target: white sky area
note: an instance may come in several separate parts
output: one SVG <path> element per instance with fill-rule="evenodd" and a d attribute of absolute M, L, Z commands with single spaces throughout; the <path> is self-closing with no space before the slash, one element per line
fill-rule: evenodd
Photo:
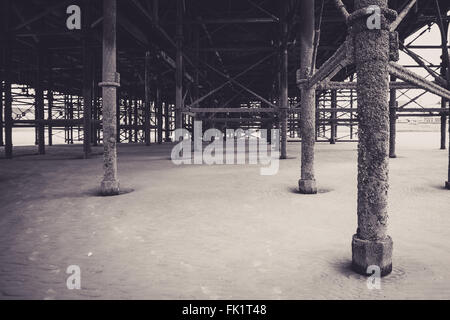
<path fill-rule="evenodd" d="M 413 45 L 441 45 L 441 37 L 439 29 L 437 25 L 433 24 L 428 32 L 427 31 L 411 44 Z M 440 65 L 442 50 L 440 49 L 410 49 L 424 59 L 429 66 L 429 64 L 436 65 Z M 424 107 L 440 107 L 441 98 L 431 93 L 426 93 L 416 101 Z M 402 90 L 397 93 L 397 98 L 400 106 L 410 99 L 423 92 L 423 90 L 409 90 L 407 93 L 406 90 Z M 415 61 L 406 54 L 400 50 L 400 59 L 398 63 L 402 65 L 418 65 Z M 408 68 L 413 72 L 418 74 L 432 81 L 434 80 L 430 75 L 429 77 L 427 71 L 422 68 Z M 424 30 L 428 29 L 428 26 L 421 29 L 407 38 L 403 44 L 407 45 Z M 415 103 L 409 103 L 408 108 L 420 107 Z M 431 68 L 436 71 L 440 75 L 440 68 Z M 402 96 L 405 91 L 406 94 Z"/>

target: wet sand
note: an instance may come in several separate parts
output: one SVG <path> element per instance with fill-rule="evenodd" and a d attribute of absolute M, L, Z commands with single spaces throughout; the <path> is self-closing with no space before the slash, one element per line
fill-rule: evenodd
<path fill-rule="evenodd" d="M 94 156 L 86 161 L 81 158 L 82 150 L 80 145 L 48 147 L 46 156 L 36 155 L 37 147 L 16 147 L 14 160 L 6 160 L 0 147 L 0 299 L 7 299 L 325 299 L 450 299 L 450 192 L 442 187 L 447 176 L 448 150 L 439 150 L 439 132 L 398 132 L 397 159 L 390 160 L 389 233 L 394 240 L 393 273 L 382 279 L 380 290 L 368 290 L 365 278 L 354 273 L 348 268 L 351 261 L 351 238 L 356 229 L 356 143 L 317 144 L 316 173 L 320 192 L 316 195 L 301 195 L 295 192 L 299 175 L 299 159 L 300 143 L 288 143 L 289 159 L 281 161 L 279 174 L 272 176 L 261 176 L 256 165 L 175 166 L 169 159 L 172 145 L 165 144 L 161 146 L 119 145 L 119 176 L 123 190 L 128 192 L 116 197 L 101 197 L 97 195 L 102 172 L 102 147 L 94 148 Z M 68 290 L 66 286 L 66 268 L 70 265 L 79 265 L 81 269 L 81 290 Z"/>

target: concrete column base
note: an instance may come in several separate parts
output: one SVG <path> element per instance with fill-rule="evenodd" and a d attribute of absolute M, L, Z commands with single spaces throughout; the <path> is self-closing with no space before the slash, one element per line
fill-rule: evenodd
<path fill-rule="evenodd" d="M 445 185 L 446 189 L 449 189 L 450 191 L 450 181 L 446 181 Z"/>
<path fill-rule="evenodd" d="M 396 154 L 392 154 L 394 155 L 389 155 L 389 158 L 397 158 Z"/>
<path fill-rule="evenodd" d="M 120 191 L 119 186 L 119 182 L 117 181 L 105 181 L 105 180 L 101 182 L 101 194 L 104 196 L 108 196 L 119 195 Z"/>
<path fill-rule="evenodd" d="M 316 181 L 314 180 L 306 180 L 300 179 L 298 183 L 299 185 L 299 192 L 303 194 L 316 194 L 317 192 Z"/>
<path fill-rule="evenodd" d="M 393 242 L 390 236 L 383 240 L 372 241 L 359 239 L 355 233 L 352 240 L 352 269 L 356 272 L 363 275 L 367 275 L 367 267 L 374 265 L 379 266 L 381 271 L 381 276 L 388 275 L 392 270 L 392 258 Z"/>

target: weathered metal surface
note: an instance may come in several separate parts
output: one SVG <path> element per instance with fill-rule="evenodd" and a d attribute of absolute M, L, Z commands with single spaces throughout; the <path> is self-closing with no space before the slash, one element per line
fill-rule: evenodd
<path fill-rule="evenodd" d="M 103 102 L 103 131 L 104 159 L 103 165 L 104 171 L 104 176 L 101 185 L 101 191 L 103 195 L 115 195 L 119 194 L 119 183 L 117 173 L 116 118 L 116 113 L 117 95 L 116 89 L 120 84 L 120 80 L 116 70 L 116 7 L 117 5 L 116 0 L 103 0 L 103 7 L 104 16 L 103 21 L 103 81 L 99 84 L 102 88 L 103 92 L 102 96 Z"/>

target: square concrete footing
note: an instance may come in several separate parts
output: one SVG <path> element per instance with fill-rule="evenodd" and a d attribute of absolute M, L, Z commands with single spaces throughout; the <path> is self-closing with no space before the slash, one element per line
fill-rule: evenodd
<path fill-rule="evenodd" d="M 101 194 L 104 196 L 108 196 L 119 195 L 120 191 L 119 186 L 119 181 L 107 181 L 103 180 L 101 183 Z"/>
<path fill-rule="evenodd" d="M 377 266 L 380 268 L 381 276 L 388 275 L 392 270 L 392 258 L 393 242 L 390 236 L 387 236 L 386 239 L 380 240 L 367 240 L 359 239 L 355 233 L 352 240 L 352 269 L 356 272 L 360 274 L 369 276 L 372 273 L 367 273 L 367 268 L 370 266 Z"/>
<path fill-rule="evenodd" d="M 299 192 L 303 194 L 316 194 L 317 192 L 316 181 L 314 180 L 306 180 L 300 179 L 298 183 L 299 185 Z"/>

